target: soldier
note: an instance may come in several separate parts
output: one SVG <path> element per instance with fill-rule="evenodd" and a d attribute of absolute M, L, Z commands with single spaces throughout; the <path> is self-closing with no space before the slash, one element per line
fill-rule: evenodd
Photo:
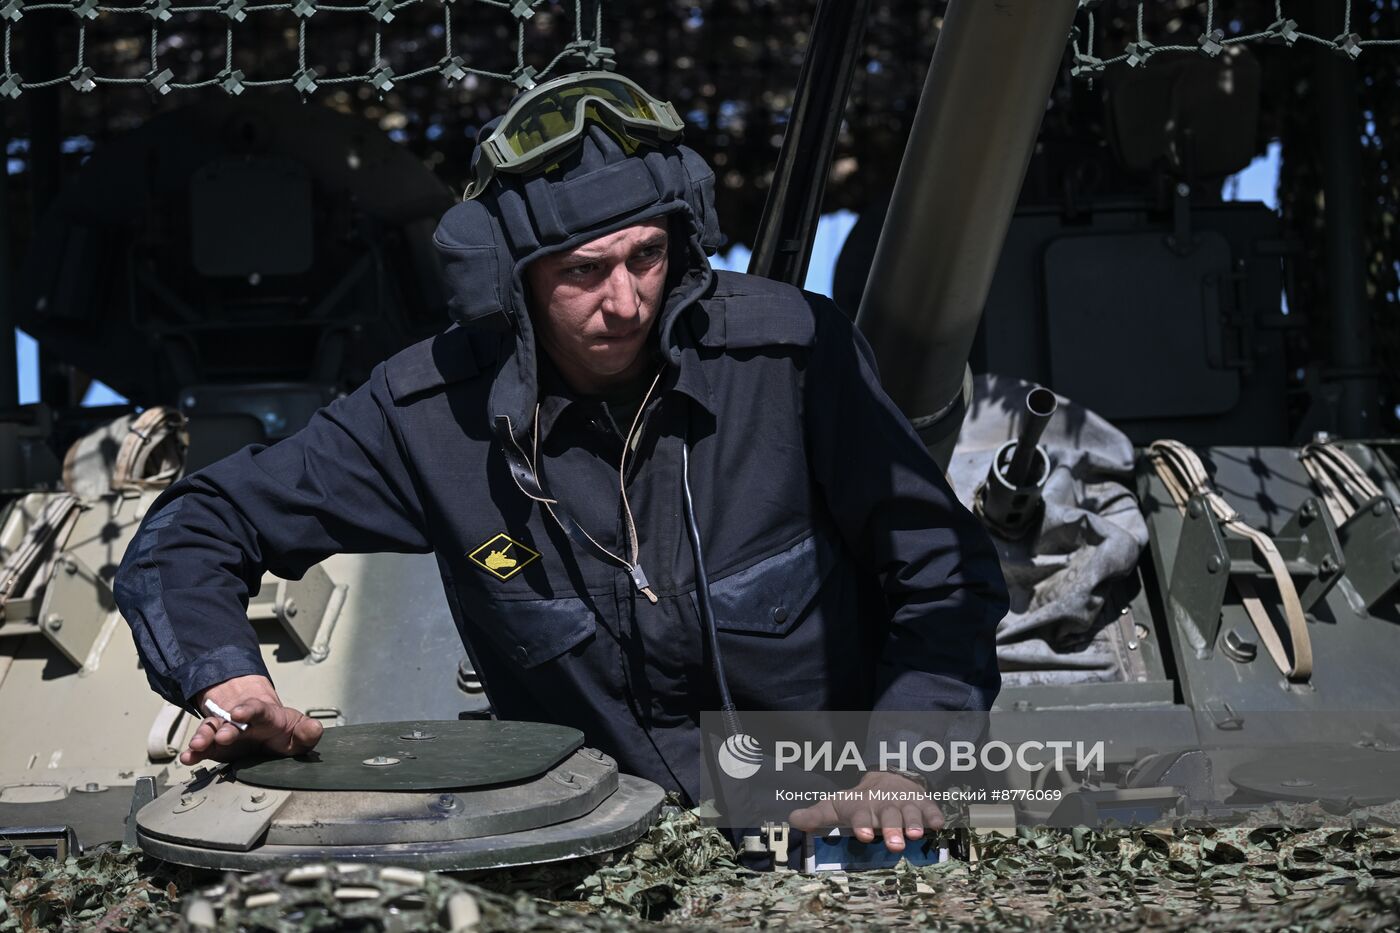
<path fill-rule="evenodd" d="M 678 140 L 683 125 L 672 107 L 616 74 L 582 72 L 527 91 L 483 134 L 466 200 L 444 215 L 435 237 L 451 289 L 452 328 L 379 364 L 365 385 L 317 413 L 302 431 L 270 447 L 251 446 L 176 483 L 154 504 L 124 559 L 114 588 L 156 692 L 202 711 L 211 699 L 247 729 L 207 718 L 180 757 L 183 763 L 236 757 L 262 747 L 292 755 L 315 745 L 322 726 L 280 703 L 244 610 L 264 570 L 292 579 L 335 552 L 435 552 L 450 608 L 498 717 L 572 725 L 629 771 L 695 799 L 701 774 L 699 712 L 708 708 L 986 710 L 1000 688 L 993 637 L 1007 600 L 996 554 L 981 526 L 958 502 L 911 427 L 880 388 L 868 345 L 830 300 L 761 278 L 712 270 L 707 260 L 719 241 L 711 168 Z M 853 826 L 866 842 L 878 827 L 896 851 L 938 811 L 814 813 Z M 866 779 L 909 790 L 908 777 L 884 773 Z"/>

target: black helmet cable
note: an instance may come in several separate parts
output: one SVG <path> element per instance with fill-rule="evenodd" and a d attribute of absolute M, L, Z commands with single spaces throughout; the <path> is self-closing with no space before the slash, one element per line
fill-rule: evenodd
<path fill-rule="evenodd" d="M 704 561 L 702 545 L 689 482 L 689 440 L 687 435 L 682 444 L 682 471 L 684 498 L 687 526 L 695 567 L 696 594 L 702 623 L 710 644 L 713 674 L 720 694 L 721 704 L 721 716 L 730 735 L 742 734 L 742 729 L 723 667 L 717 625 L 713 612 L 708 576 Z"/>

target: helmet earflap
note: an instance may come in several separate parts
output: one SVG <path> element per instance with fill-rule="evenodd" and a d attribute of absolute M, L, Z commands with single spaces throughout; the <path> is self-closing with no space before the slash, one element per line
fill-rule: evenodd
<path fill-rule="evenodd" d="M 462 324 L 477 322 L 498 314 L 509 317 L 510 265 L 502 263 L 502 256 L 509 256 L 509 251 L 498 222 L 487 207 L 478 201 L 464 201 L 453 206 L 442 218 L 434 234 L 434 240 L 450 296 L 448 306 L 451 319 Z"/>

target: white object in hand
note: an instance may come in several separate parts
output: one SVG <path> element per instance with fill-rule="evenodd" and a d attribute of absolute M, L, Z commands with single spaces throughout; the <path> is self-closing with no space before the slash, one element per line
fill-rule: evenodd
<path fill-rule="evenodd" d="M 231 718 L 231 714 L 222 708 L 211 699 L 206 699 L 205 704 L 206 709 L 213 715 L 231 724 L 240 731 L 246 731 L 248 724 L 236 722 Z"/>

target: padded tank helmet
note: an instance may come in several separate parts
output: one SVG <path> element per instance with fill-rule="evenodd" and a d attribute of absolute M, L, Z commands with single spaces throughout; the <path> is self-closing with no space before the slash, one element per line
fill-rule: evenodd
<path fill-rule="evenodd" d="M 552 160 L 527 172 L 478 170 L 485 148 L 479 145 L 473 164 L 474 185 L 485 174 L 488 179 L 444 215 L 434 235 L 450 291 L 449 312 L 462 326 L 505 325 L 512 345 L 501 352 L 490 398 L 490 417 L 497 434 L 523 441 L 537 397 L 536 348 L 522 276 L 525 266 L 542 256 L 564 251 L 642 221 L 669 217 L 672 236 L 672 277 L 658 323 L 660 350 L 678 362 L 680 352 L 671 344 L 676 314 L 708 289 L 713 276 L 706 257 L 714 253 L 720 237 L 714 206 L 714 173 L 704 159 L 688 147 L 667 140 L 631 138 L 624 130 L 587 114 L 567 151 L 550 153 Z M 502 123 L 499 117 L 483 128 L 483 140 Z"/>

